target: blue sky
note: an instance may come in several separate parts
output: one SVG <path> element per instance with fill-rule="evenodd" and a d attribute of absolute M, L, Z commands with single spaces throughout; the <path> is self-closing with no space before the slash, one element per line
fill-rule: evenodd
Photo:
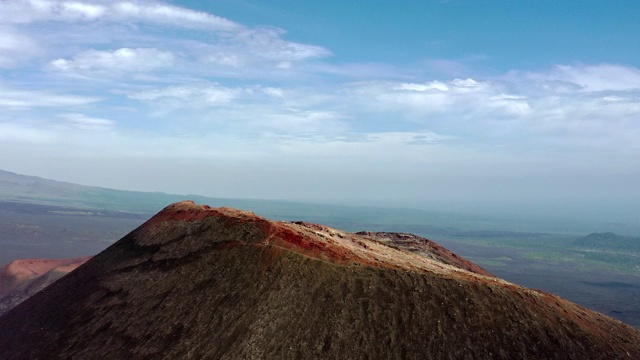
<path fill-rule="evenodd" d="M 480 210 L 586 214 L 614 221 L 640 216 L 640 57 L 640 4 L 634 1 L 212 1 L 11 1 L 0 1 L 0 169 L 103 187 L 227 197 L 283 199 L 405 206 L 451 210 Z"/>

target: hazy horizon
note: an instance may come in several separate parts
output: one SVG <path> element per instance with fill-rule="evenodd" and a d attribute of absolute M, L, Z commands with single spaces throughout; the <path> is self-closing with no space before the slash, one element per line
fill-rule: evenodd
<path fill-rule="evenodd" d="M 528 217 L 578 219 L 639 227 L 640 210 L 640 44 L 635 38 L 640 31 L 640 4 L 625 2 L 540 1 L 533 3 L 451 1 L 399 2 L 326 2 L 249 1 L 32 1 L 0 2 L 0 169 L 80 184 L 119 189 L 232 198 L 271 199 L 401 207 Z"/>
<path fill-rule="evenodd" d="M 640 233 L 636 210 L 632 205 L 626 208 L 612 208 L 610 203 L 573 203 L 551 204 L 547 201 L 536 203 L 519 203 L 455 202 L 450 199 L 440 202 L 375 201 L 361 200 L 278 198 L 259 198 L 214 196 L 200 193 L 187 192 L 179 193 L 153 192 L 143 189 L 133 191 L 142 191 L 152 195 L 154 193 L 167 195 L 164 205 L 160 205 L 160 199 L 153 200 L 160 206 L 165 206 L 172 202 L 180 200 L 195 200 L 200 203 L 212 206 L 230 206 L 246 210 L 268 212 L 260 215 L 269 217 L 269 214 L 277 213 L 283 203 L 304 205 L 308 205 L 300 216 L 306 216 L 308 221 L 322 221 L 313 217 L 315 210 L 322 219 L 334 211 L 346 218 L 357 218 L 372 211 L 379 216 L 386 213 L 400 224 L 404 215 L 406 224 L 418 224 L 445 228 L 452 227 L 461 230 L 481 230 L 576 234 L 612 232 L 622 235 L 638 237 Z M 10 196 L 26 197 L 33 196 L 34 200 L 51 196 L 55 199 L 61 196 L 72 194 L 63 186 L 60 193 L 56 192 L 57 187 L 40 186 L 33 189 L 38 193 L 20 194 L 5 193 Z M 284 210 L 293 221 L 302 219 L 290 213 L 291 209 L 285 206 Z M 131 191 L 131 189 L 100 187 L 115 190 Z M 77 185 L 93 187 L 93 184 L 81 184 L 69 183 L 73 186 Z M 79 197 L 73 199 L 82 201 L 83 197 L 81 192 Z M 125 201 L 120 206 L 132 206 Z M 29 174 L 17 174 L 19 175 L 34 176 Z M 201 197 L 209 197 L 208 201 Z M 93 204 L 90 200 L 86 205 Z M 153 212 L 162 209 L 158 207 Z"/>

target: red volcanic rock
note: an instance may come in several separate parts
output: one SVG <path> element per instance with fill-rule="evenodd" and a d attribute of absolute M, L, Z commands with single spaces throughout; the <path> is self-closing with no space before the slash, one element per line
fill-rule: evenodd
<path fill-rule="evenodd" d="M 76 270 L 0 317 L 0 358 L 97 359 L 107 357 L 114 359 L 553 359 L 640 359 L 640 332 L 624 324 L 555 296 L 502 281 L 438 246 L 407 234 L 368 233 L 357 235 L 315 224 L 270 221 L 248 212 L 225 208 L 213 208 L 182 202 L 170 206 Z"/>
<path fill-rule="evenodd" d="M 17 259 L 0 268 L 0 315 L 11 308 L 68 273 L 74 270 L 92 257 L 83 257 L 67 259 Z"/>
<path fill-rule="evenodd" d="M 436 244 L 425 239 L 410 235 L 419 252 L 397 239 L 410 237 L 406 234 L 378 233 L 365 232 L 356 234 L 346 232 L 321 225 L 304 222 L 274 222 L 257 216 L 251 212 L 222 207 L 218 208 L 196 205 L 191 202 L 180 202 L 169 206 L 164 210 L 149 220 L 148 225 L 165 226 L 166 222 L 178 220 L 190 223 L 198 222 L 204 219 L 215 217 L 223 221 L 225 227 L 231 228 L 238 225 L 252 225 L 260 230 L 260 239 L 246 238 L 238 240 L 244 243 L 251 243 L 263 245 L 273 245 L 283 249 L 287 249 L 312 258 L 342 265 L 358 264 L 379 267 L 419 271 L 454 272 L 462 270 L 474 271 L 479 274 L 493 276 L 480 267 L 465 260 Z M 385 239 L 391 235 L 396 241 L 388 244 Z"/>
<path fill-rule="evenodd" d="M 83 257 L 67 259 L 20 259 L 14 260 L 0 269 L 0 299 L 22 284 L 41 276 L 52 270 L 64 273 L 68 273 L 84 263 L 92 257 Z"/>

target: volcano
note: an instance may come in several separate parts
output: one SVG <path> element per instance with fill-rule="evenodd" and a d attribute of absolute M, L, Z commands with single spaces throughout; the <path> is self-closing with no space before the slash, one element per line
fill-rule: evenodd
<path fill-rule="evenodd" d="M 135 230 L 57 282 L 33 296 L 0 317 L 0 359 L 422 359 L 640 359 L 640 332 L 622 323 L 547 293 L 518 286 L 496 278 L 476 265 L 427 240 L 408 234 L 376 233 L 350 233 L 315 224 L 270 221 L 248 212 L 225 208 L 211 208 L 186 201 L 170 205 Z"/>

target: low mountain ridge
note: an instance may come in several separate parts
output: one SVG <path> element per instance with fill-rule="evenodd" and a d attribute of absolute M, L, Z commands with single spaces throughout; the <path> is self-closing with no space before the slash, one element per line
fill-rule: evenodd
<path fill-rule="evenodd" d="M 314 224 L 273 222 L 244 211 L 195 205 L 192 201 L 172 204 L 137 229 L 59 281 L 0 317 L 0 359 L 44 358 L 102 358 L 105 354 L 114 359 L 266 359 L 320 358 L 455 359 L 631 359 L 640 358 L 640 332 L 620 322 L 545 293 L 520 287 L 489 275 L 464 269 L 465 260 L 455 264 L 447 263 L 445 253 L 429 252 L 429 246 L 417 246 L 411 238 L 394 239 L 390 234 L 354 234 Z"/>
<path fill-rule="evenodd" d="M 582 248 L 588 248 L 613 251 L 629 251 L 640 252 L 640 237 L 634 237 L 624 236 L 609 232 L 604 233 L 592 233 L 577 239 L 573 244 Z"/>

